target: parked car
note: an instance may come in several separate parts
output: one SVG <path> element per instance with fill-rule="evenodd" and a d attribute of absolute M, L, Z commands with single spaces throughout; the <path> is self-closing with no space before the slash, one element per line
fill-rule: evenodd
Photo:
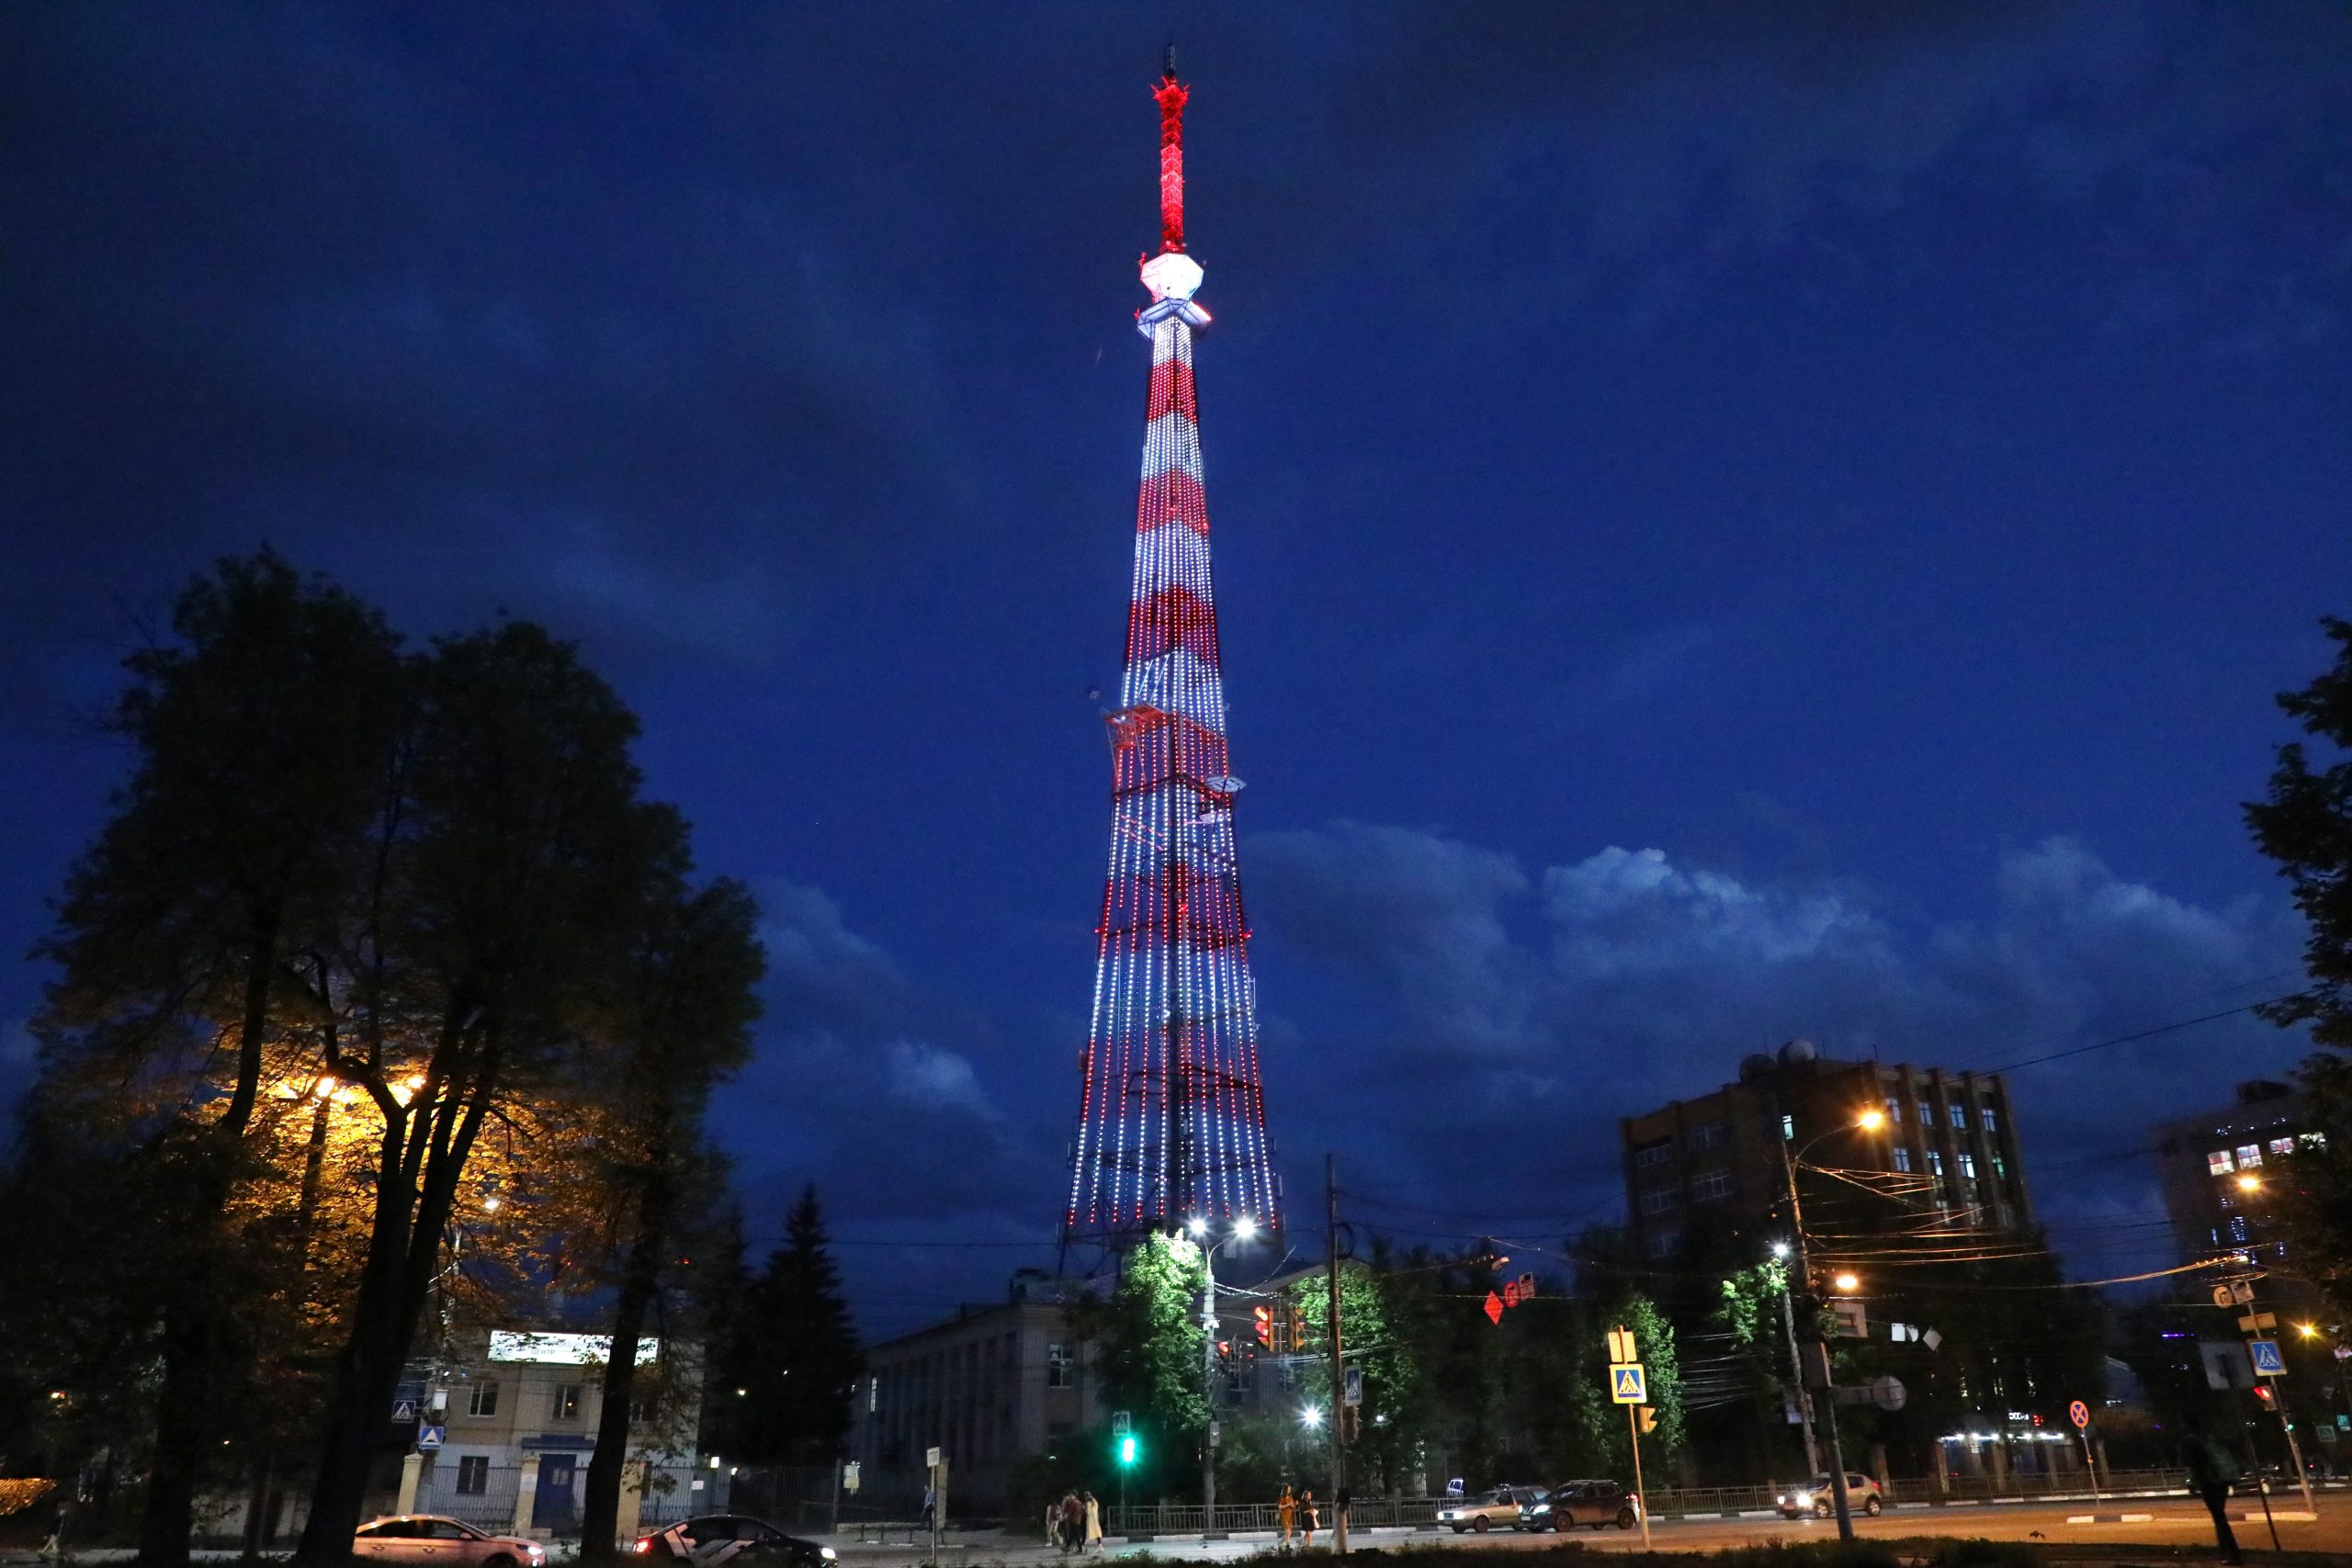
<path fill-rule="evenodd" d="M 1566 1481 L 1542 1494 L 1540 1499 L 1521 1511 L 1516 1528 L 1535 1532 L 1547 1529 L 1558 1531 L 1583 1525 L 1598 1530 L 1612 1523 L 1622 1529 L 1631 1529 L 1640 1519 L 1640 1498 L 1624 1485 L 1610 1479 Z"/>
<path fill-rule="evenodd" d="M 1785 1517 L 1795 1518 L 1808 1512 L 1817 1518 L 1830 1518 L 1836 1510 L 1830 1474 L 1824 1472 L 1778 1496 L 1779 1512 Z M 1859 1472 L 1846 1472 L 1849 1511 L 1874 1517 L 1882 1513 L 1884 1506 L 1880 1486 L 1874 1478 Z"/>
<path fill-rule="evenodd" d="M 1500 1485 L 1474 1498 L 1440 1509 L 1437 1519 L 1458 1534 L 1467 1531 L 1485 1533 L 1497 1527 L 1515 1527 L 1523 1509 L 1542 1500 L 1541 1489 L 1529 1486 Z"/>
<path fill-rule="evenodd" d="M 696 1516 L 638 1539 L 631 1548 L 632 1554 L 650 1555 L 704 1566 L 740 1561 L 776 1568 L 819 1568 L 836 1560 L 835 1549 L 787 1534 L 766 1522 L 745 1515 Z"/>
<path fill-rule="evenodd" d="M 449 1568 L 544 1568 L 546 1549 L 539 1541 L 519 1537 L 492 1535 L 455 1518 L 442 1516 L 406 1515 L 380 1517 L 359 1526 L 353 1539 L 353 1557 L 366 1562 L 433 1565 Z"/>

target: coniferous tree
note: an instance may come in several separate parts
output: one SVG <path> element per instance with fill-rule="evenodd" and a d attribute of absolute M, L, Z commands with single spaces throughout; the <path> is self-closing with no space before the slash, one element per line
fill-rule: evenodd
<path fill-rule="evenodd" d="M 752 1283 L 718 1397 L 734 1449 L 753 1463 L 829 1465 L 845 1451 L 852 1387 L 864 1363 L 813 1185 L 808 1186 L 787 1216 L 785 1245 L 771 1253 L 763 1274 Z"/>

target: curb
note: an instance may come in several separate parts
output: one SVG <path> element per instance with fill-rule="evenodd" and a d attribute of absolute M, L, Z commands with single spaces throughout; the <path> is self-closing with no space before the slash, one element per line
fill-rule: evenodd
<path fill-rule="evenodd" d="M 2071 1525 L 2152 1523 L 2155 1517 L 2153 1513 L 2115 1513 L 2111 1514 L 2086 1514 L 2067 1516 L 2064 1522 Z"/>

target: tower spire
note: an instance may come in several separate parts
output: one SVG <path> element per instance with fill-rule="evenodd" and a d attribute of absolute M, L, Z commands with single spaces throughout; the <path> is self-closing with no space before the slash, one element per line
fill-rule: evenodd
<path fill-rule="evenodd" d="M 1188 91 L 1175 80 L 1172 48 L 1159 86 L 1163 249 L 1140 268 L 1153 302 L 1136 315 L 1138 329 L 1152 344 L 1125 666 L 1118 709 L 1107 715 L 1114 766 L 1109 868 L 1098 929 L 1098 967 L 1088 1041 L 1080 1058 L 1081 1100 L 1062 1240 L 1116 1242 L 1192 1218 L 1251 1220 L 1266 1230 L 1280 1230 L 1280 1194 L 1266 1131 L 1251 974 L 1235 840 L 1234 806 L 1242 785 L 1230 768 L 1193 372 L 1193 333 L 1210 319 L 1193 300 L 1203 269 L 1182 248 L 1181 115 Z"/>

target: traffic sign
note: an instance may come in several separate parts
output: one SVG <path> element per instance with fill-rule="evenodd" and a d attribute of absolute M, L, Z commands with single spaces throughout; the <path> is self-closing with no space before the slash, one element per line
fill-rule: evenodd
<path fill-rule="evenodd" d="M 443 1446 L 445 1438 L 445 1430 L 444 1427 L 427 1425 L 420 1427 L 415 1445 L 419 1451 L 427 1451 L 436 1450 Z"/>
<path fill-rule="evenodd" d="M 929 1447 L 926 1450 L 926 1467 L 936 1470 L 941 1463 L 942 1450 L 937 1447 Z"/>
<path fill-rule="evenodd" d="M 1361 1366 L 1350 1365 L 1343 1370 L 1343 1404 L 1349 1406 L 1361 1406 L 1363 1402 L 1363 1373 Z"/>
<path fill-rule="evenodd" d="M 1645 1369 L 1638 1363 L 1612 1364 L 1610 1370 L 1610 1380 L 1612 1402 L 1623 1404 L 1638 1405 L 1647 1403 Z"/>
<path fill-rule="evenodd" d="M 1114 1434 L 1126 1434 L 1131 1428 L 1131 1413 L 1125 1410 L 1117 1410 L 1113 1413 L 1111 1428 Z"/>
<path fill-rule="evenodd" d="M 417 1420 L 415 1403 L 409 1400 L 401 1400 L 394 1407 L 391 1418 L 392 1424 L 401 1425 L 412 1424 Z"/>
<path fill-rule="evenodd" d="M 847 1461 L 842 1465 L 842 1483 L 843 1491 L 853 1494 L 858 1493 L 861 1486 L 861 1461 Z"/>
<path fill-rule="evenodd" d="M 2077 1399 L 2071 1402 L 2068 1407 L 2068 1415 L 2074 1425 L 2079 1429 L 2086 1428 L 2091 1416 L 2086 1402 Z"/>
<path fill-rule="evenodd" d="M 2254 1371 L 2258 1376 L 2285 1376 L 2287 1372 L 2278 1344 L 2276 1340 L 2255 1339 L 2248 1342 L 2248 1348 Z"/>
<path fill-rule="evenodd" d="M 1498 1325 L 1504 1310 L 1504 1305 L 1500 1298 L 1491 1291 L 1487 1294 L 1483 1306 L 1483 1310 L 1492 1323 Z"/>
<path fill-rule="evenodd" d="M 1621 1325 L 1609 1331 L 1607 1336 L 1609 1358 L 1612 1364 L 1630 1364 L 1639 1360 L 1634 1332 Z"/>

